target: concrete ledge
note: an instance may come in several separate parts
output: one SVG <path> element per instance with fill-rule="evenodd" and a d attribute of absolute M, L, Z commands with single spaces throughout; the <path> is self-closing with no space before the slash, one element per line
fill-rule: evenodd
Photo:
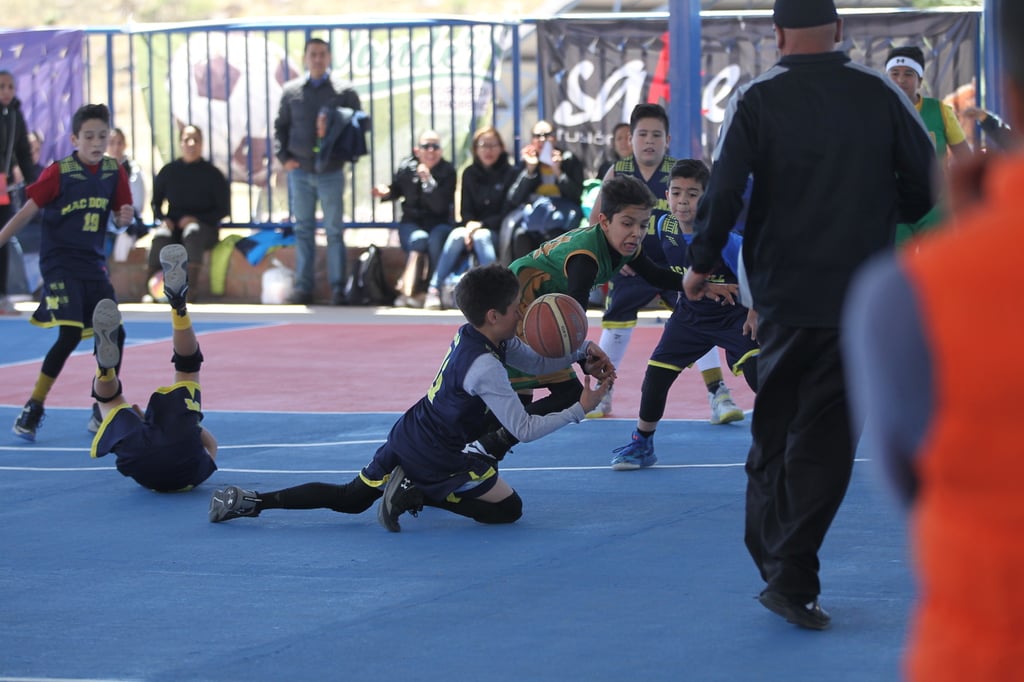
<path fill-rule="evenodd" d="M 263 273 L 272 266 L 275 259 L 286 267 L 295 269 L 295 247 L 280 247 L 271 251 L 256 265 L 252 265 L 241 251 L 233 248 L 229 263 L 223 296 L 215 296 L 210 293 L 209 251 L 205 256 L 199 282 L 195 284 L 199 302 L 211 302 L 257 304 L 261 303 L 262 279 Z M 108 266 L 111 280 L 120 302 L 140 302 L 147 293 L 147 271 L 148 247 L 135 247 L 125 261 L 109 261 Z M 332 292 L 327 280 L 326 247 L 318 244 L 316 253 L 314 301 L 318 303 L 330 303 Z M 401 249 L 395 246 L 382 246 L 381 251 L 388 280 L 395 283 L 400 277 L 404 266 L 405 256 Z M 357 266 L 359 256 L 367 249 L 360 246 L 347 246 L 348 274 Z"/>

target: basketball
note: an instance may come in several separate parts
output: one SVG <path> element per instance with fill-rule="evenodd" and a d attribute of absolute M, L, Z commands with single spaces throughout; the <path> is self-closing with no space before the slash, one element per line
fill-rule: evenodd
<path fill-rule="evenodd" d="M 565 294 L 555 293 L 540 296 L 528 307 L 523 320 L 523 336 L 527 344 L 540 355 L 551 358 L 563 357 L 577 351 L 585 342 L 588 330 L 588 322 L 584 310 L 576 300 Z"/>

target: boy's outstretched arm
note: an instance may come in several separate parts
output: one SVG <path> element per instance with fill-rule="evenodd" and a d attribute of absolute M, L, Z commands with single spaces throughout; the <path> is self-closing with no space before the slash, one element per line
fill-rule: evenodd
<path fill-rule="evenodd" d="M 39 210 L 38 206 L 32 199 L 28 199 L 22 207 L 7 223 L 0 232 L 0 246 L 5 244 L 36 216 Z"/>

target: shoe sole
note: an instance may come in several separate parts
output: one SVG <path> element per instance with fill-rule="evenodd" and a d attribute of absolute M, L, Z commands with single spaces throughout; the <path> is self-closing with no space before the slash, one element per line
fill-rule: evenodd
<path fill-rule="evenodd" d="M 713 419 L 709 420 L 712 425 L 717 425 L 743 421 L 745 416 L 742 410 L 737 410 L 735 411 L 726 413 L 720 417 L 717 421 Z"/>
<path fill-rule="evenodd" d="M 401 532 L 401 527 L 397 520 L 390 517 L 390 505 L 388 502 L 393 496 L 394 491 L 401 483 L 404 478 L 404 471 L 401 466 L 397 466 L 392 472 L 386 485 L 378 509 L 378 521 L 384 528 L 390 532 Z"/>
<path fill-rule="evenodd" d="M 832 621 L 816 618 L 796 607 L 779 594 L 768 592 L 762 592 L 757 598 L 760 604 L 770 611 L 782 617 L 788 622 L 802 628 L 822 631 L 829 628 Z"/>
<path fill-rule="evenodd" d="M 651 461 L 640 464 L 632 462 L 613 462 L 611 469 L 618 471 L 631 471 L 654 466 L 658 461 L 656 457 L 652 457 Z"/>
<path fill-rule="evenodd" d="M 12 432 L 17 436 L 27 441 L 31 442 L 35 442 L 36 438 L 36 433 L 19 429 L 20 428 L 16 426 L 12 428 Z"/>
<path fill-rule="evenodd" d="M 186 248 L 179 244 L 170 244 L 161 249 L 159 257 L 164 276 L 164 287 L 165 297 L 172 298 L 169 292 L 178 296 L 187 283 L 187 266 L 188 258 Z"/>
<path fill-rule="evenodd" d="M 98 365 L 105 370 L 116 367 L 120 361 L 120 350 L 118 346 L 117 333 L 122 321 L 121 315 L 116 302 L 110 299 L 102 299 L 96 306 L 93 313 L 92 324 L 93 332 L 96 339 L 96 357 Z"/>

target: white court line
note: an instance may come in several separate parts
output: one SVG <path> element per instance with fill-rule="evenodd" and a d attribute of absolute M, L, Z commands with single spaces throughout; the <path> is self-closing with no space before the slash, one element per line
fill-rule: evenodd
<path fill-rule="evenodd" d="M 77 678 L 23 677 L 0 677 L 0 682 L 133 682 L 126 678 Z"/>
<path fill-rule="evenodd" d="M 377 444 L 384 443 L 387 439 L 372 439 L 370 440 L 357 440 L 293 444 L 275 443 L 246 444 L 234 445 L 219 445 L 217 450 L 241 450 L 257 448 L 269 449 L 278 448 L 306 448 L 354 445 Z M 6 451 L 17 452 L 26 451 L 59 453 L 57 452 L 90 453 L 90 448 L 47 447 L 0 446 L 0 452 Z"/>

